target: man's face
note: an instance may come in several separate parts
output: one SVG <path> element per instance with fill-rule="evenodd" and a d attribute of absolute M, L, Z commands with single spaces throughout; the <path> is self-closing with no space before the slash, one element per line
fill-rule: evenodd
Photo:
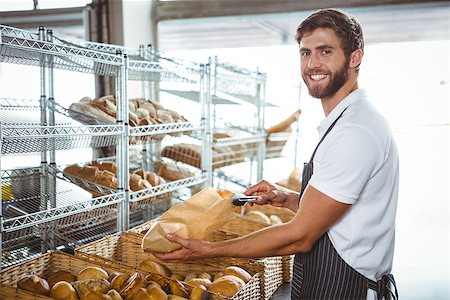
<path fill-rule="evenodd" d="M 340 45 L 340 41 L 332 29 L 326 28 L 319 28 L 302 37 L 300 45 L 301 67 L 302 77 L 309 90 L 309 94 L 313 97 L 321 99 L 327 98 L 332 96 L 344 85 L 348 78 L 348 72 L 349 60 L 344 54 L 344 52 Z"/>

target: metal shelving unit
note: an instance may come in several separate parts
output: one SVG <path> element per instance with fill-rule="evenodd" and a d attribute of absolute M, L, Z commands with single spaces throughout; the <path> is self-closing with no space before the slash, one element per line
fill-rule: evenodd
<path fill-rule="evenodd" d="M 234 133 L 229 137 L 213 138 L 213 148 L 219 149 L 225 147 L 230 147 L 234 152 L 238 154 L 227 159 L 223 159 L 212 163 L 221 166 L 226 166 L 245 161 L 249 163 L 250 175 L 246 185 L 253 183 L 253 164 L 256 163 L 256 181 L 261 180 L 263 175 L 263 163 L 265 155 L 265 146 L 266 136 L 264 128 L 265 98 L 265 91 L 266 75 L 257 71 L 252 71 L 232 65 L 224 63 L 220 63 L 216 57 L 210 60 L 212 64 L 211 81 L 211 94 L 231 101 L 238 105 L 244 105 L 249 108 L 249 119 L 254 120 L 253 124 L 232 124 L 226 123 L 224 127 L 217 126 L 216 122 L 218 110 L 214 104 L 212 117 L 214 122 L 212 126 L 214 133 L 223 131 L 225 134 L 229 131 Z M 216 171 L 215 175 L 218 179 L 233 182 L 234 176 L 229 176 L 223 171 Z M 234 180 L 236 184 L 243 185 L 243 180 Z M 250 115 L 253 110 L 254 116 Z"/>
<path fill-rule="evenodd" d="M 0 139 L 1 157 L 22 153 L 40 153 L 41 163 L 39 167 L 11 170 L 1 170 L 0 184 L 5 191 L 0 212 L 0 227 L 2 240 L 0 246 L 1 268 L 57 247 L 62 242 L 55 229 L 67 223 L 83 223 L 79 216 L 95 210 L 107 209 L 125 202 L 125 193 L 117 192 L 99 197 L 95 197 L 70 182 L 65 177 L 56 177 L 55 166 L 55 152 L 59 150 L 116 145 L 125 132 L 124 126 L 119 123 L 114 125 L 104 124 L 86 125 L 76 122 L 60 107 L 54 102 L 53 87 L 53 69 L 59 69 L 85 73 L 112 76 L 119 80 L 122 75 L 123 57 L 55 42 L 50 31 L 40 27 L 37 34 L 1 25 L 0 30 L 0 62 L 25 65 L 38 67 L 40 75 L 40 96 L 38 100 L 0 99 Z"/>

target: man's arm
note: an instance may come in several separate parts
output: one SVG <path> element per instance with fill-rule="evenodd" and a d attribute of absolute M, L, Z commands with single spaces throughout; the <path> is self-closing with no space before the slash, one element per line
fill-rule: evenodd
<path fill-rule="evenodd" d="M 295 218 L 289 222 L 281 225 L 269 227 L 240 238 L 214 243 L 210 243 L 198 240 L 185 240 L 180 238 L 175 235 L 168 235 L 169 239 L 182 245 L 183 248 L 167 254 L 155 254 L 156 257 L 165 260 L 180 260 L 219 257 L 243 257 L 247 258 L 286 255 L 304 252 L 308 252 L 314 244 L 334 223 L 340 219 L 351 206 L 337 201 L 331 198 L 309 185 L 304 194 Z"/>

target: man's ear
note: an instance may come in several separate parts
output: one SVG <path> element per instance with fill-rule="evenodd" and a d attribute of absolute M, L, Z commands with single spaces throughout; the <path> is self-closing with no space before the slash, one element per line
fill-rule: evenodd
<path fill-rule="evenodd" d="M 360 49 L 358 49 L 354 51 L 350 54 L 350 58 L 349 67 L 352 68 L 357 68 L 361 63 L 363 55 L 363 51 Z"/>

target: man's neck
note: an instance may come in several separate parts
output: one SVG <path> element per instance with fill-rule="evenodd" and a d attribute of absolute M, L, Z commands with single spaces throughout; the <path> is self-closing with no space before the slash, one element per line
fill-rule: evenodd
<path fill-rule="evenodd" d="M 322 98 L 321 101 L 325 116 L 328 116 L 331 111 L 345 98 L 352 92 L 358 89 L 358 83 L 356 79 L 354 80 L 348 80 L 335 94 L 331 96 L 326 98 Z"/>

